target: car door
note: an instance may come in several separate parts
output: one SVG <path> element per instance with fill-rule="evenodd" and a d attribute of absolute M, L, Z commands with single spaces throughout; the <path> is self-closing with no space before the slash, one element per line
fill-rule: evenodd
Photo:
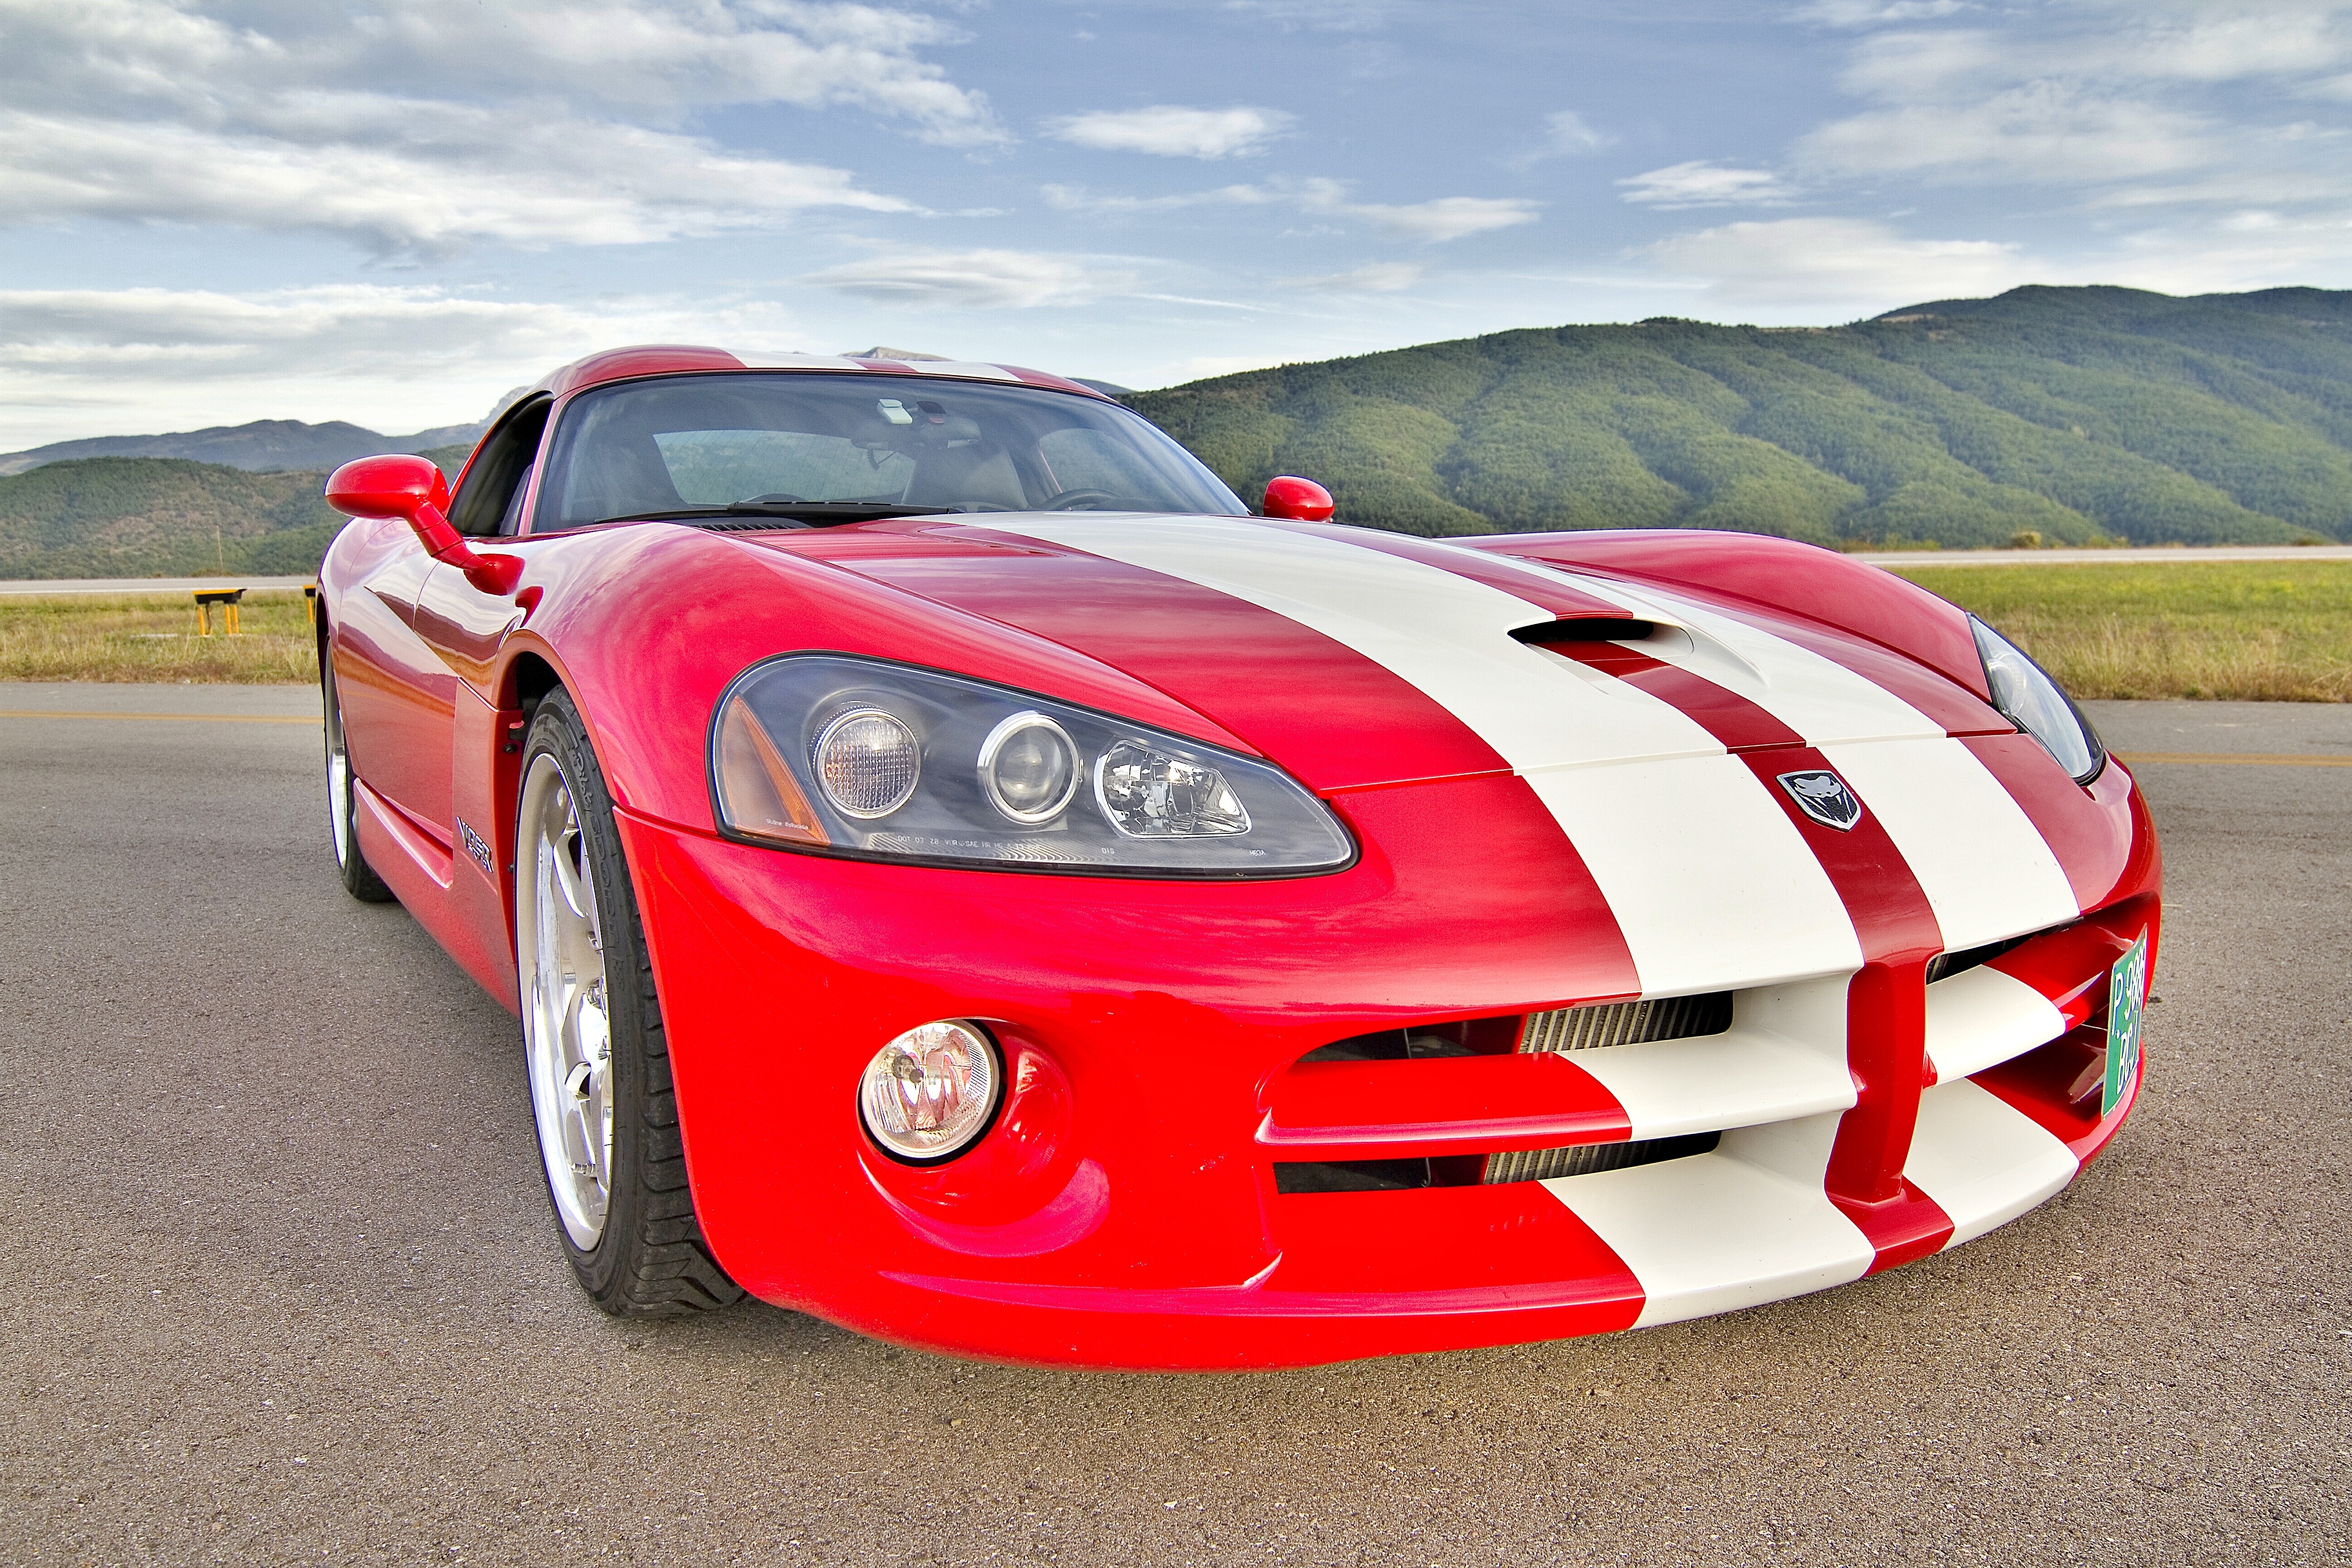
<path fill-rule="evenodd" d="M 415 636 L 432 656 L 447 683 L 448 704 L 431 743 L 439 775 L 440 824 L 453 850 L 453 910 L 485 952 L 498 945 L 504 924 L 513 824 L 503 802 L 510 797 L 519 711 L 503 707 L 495 681 L 499 647 L 530 613 L 521 596 L 484 593 L 457 568 L 436 563 L 422 581 L 413 613 Z M 460 532 L 488 542 L 516 533 L 551 403 L 541 397 L 518 405 L 486 437 L 450 506 L 450 520 Z M 528 555 L 530 546 L 518 542 L 508 549 Z"/>
<path fill-rule="evenodd" d="M 367 524 L 357 552 L 358 582 L 339 604 L 331 648 L 352 768 L 361 782 L 446 845 L 448 811 L 446 740 L 456 683 L 446 664 L 415 632 L 415 606 L 434 563 L 405 523 L 395 520 Z"/>

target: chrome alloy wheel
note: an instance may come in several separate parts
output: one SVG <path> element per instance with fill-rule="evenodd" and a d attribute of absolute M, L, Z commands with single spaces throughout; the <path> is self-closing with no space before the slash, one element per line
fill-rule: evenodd
<path fill-rule="evenodd" d="M 603 934 L 593 873 L 573 792 L 555 757 L 542 753 L 534 758 L 524 782 L 519 822 L 528 864 L 517 886 L 518 953 L 528 1073 L 539 1139 L 558 1215 L 573 1245 L 584 1252 L 595 1248 L 606 1224 L 613 1176 L 614 1129 L 612 1060 Z"/>

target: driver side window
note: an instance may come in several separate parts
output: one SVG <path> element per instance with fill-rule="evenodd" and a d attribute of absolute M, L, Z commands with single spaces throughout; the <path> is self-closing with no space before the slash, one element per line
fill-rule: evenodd
<path fill-rule="evenodd" d="M 449 521 L 461 534 L 475 537 L 513 534 L 519 531 L 521 505 L 552 404 L 551 398 L 540 397 L 516 408 L 487 437 L 449 510 Z"/>

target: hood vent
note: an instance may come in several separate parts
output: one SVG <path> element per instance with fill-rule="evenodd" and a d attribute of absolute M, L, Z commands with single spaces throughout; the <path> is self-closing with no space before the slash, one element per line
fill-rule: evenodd
<path fill-rule="evenodd" d="M 1519 641 L 1538 646 L 1579 642 L 1607 642 L 1647 639 L 1656 628 L 1654 622 L 1632 618 L 1584 616 L 1559 620 L 1515 629 L 1509 635 Z"/>

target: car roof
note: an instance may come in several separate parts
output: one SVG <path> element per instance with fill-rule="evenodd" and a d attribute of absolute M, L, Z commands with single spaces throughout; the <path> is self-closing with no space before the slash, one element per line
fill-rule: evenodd
<path fill-rule="evenodd" d="M 719 348 L 697 345 L 649 344 L 598 352 L 559 368 L 531 390 L 562 397 L 585 387 L 619 380 L 673 374 L 757 371 L 857 372 L 1025 384 L 1111 401 L 1095 389 L 1064 377 L 1024 367 L 987 363 L 933 360 L 916 361 L 782 353 L 740 354 Z"/>

